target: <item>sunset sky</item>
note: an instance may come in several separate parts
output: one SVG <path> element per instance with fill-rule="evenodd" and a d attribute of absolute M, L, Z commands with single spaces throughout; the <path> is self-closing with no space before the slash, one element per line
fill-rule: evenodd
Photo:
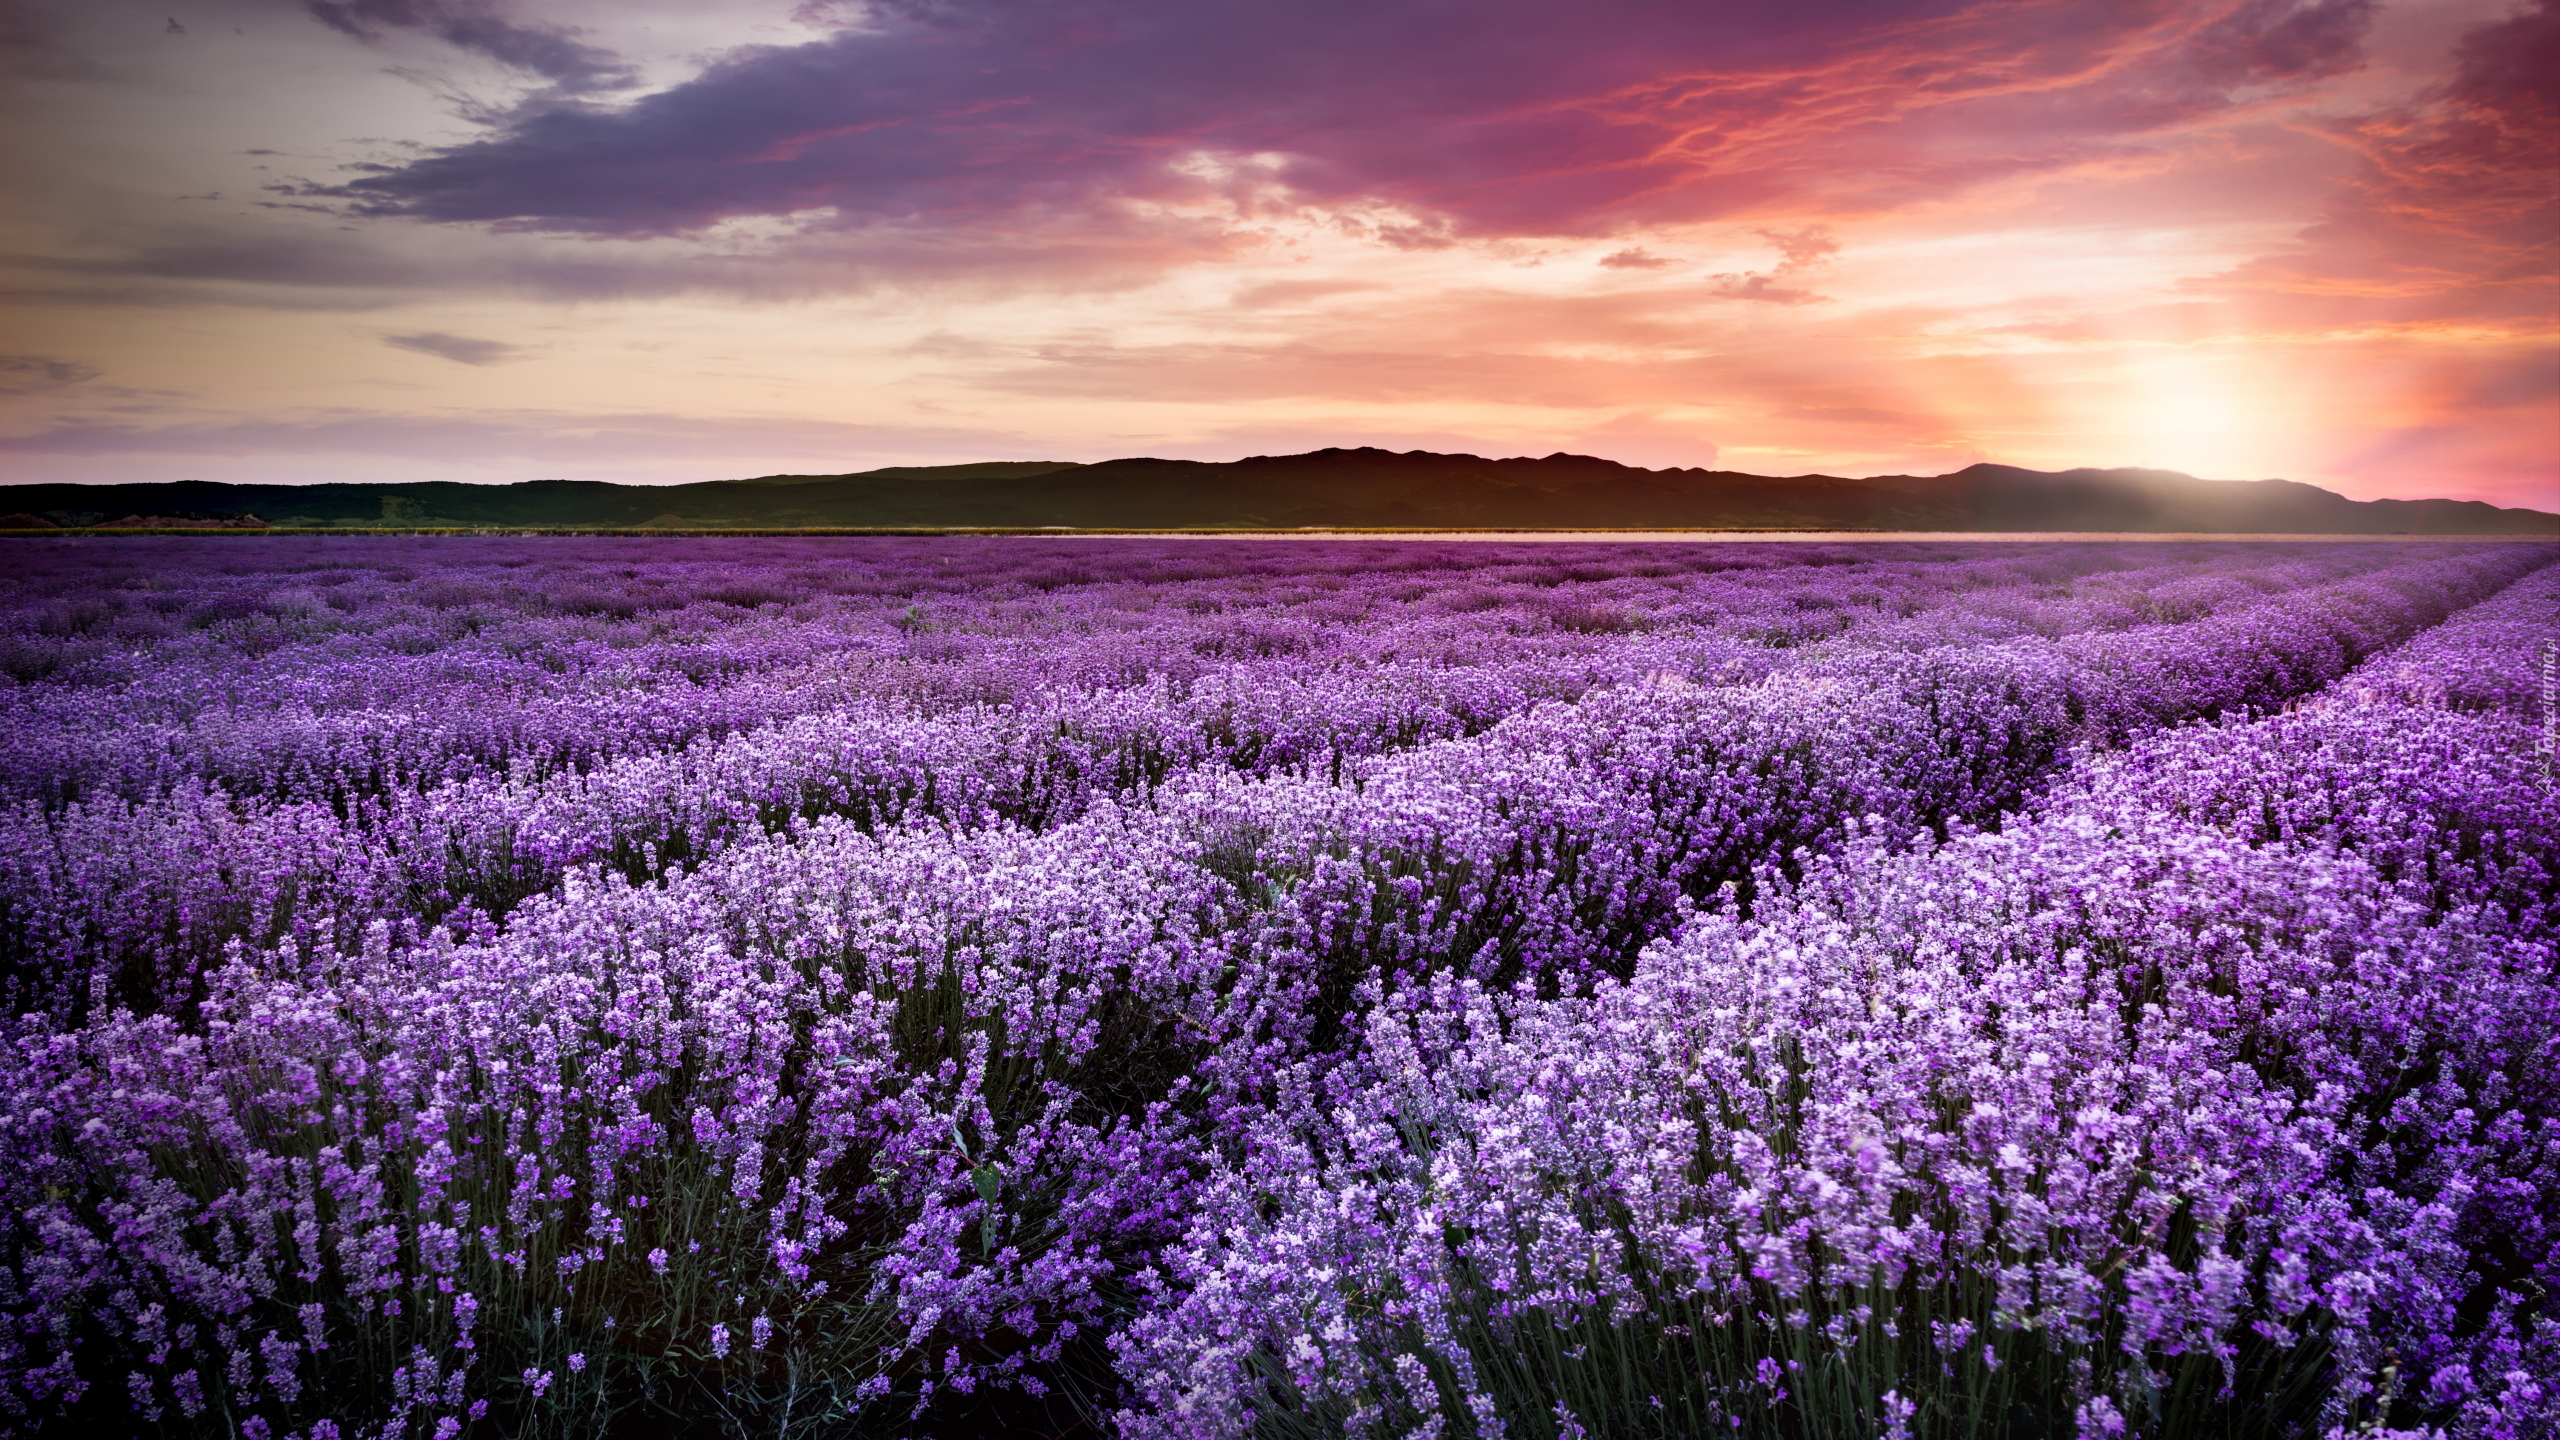
<path fill-rule="evenodd" d="M 986 459 L 1227 458 L 1359 444 L 1795 473 L 1940 473 L 1982 459 L 2032 466 L 2150 464 L 2223 479 L 2287 476 L 2363 498 L 2445 495 L 2560 510 L 2559 0 L 1787 0 L 5 0 L 0 9 L 8 205 L 0 208 L 0 480 L 690 480 Z"/>

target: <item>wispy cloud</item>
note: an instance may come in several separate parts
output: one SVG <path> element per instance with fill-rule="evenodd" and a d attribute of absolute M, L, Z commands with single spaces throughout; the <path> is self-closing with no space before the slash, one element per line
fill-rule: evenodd
<path fill-rule="evenodd" d="M 98 378 L 101 372 L 95 368 L 81 363 L 36 355 L 0 355 L 0 394 L 28 394 L 65 389 Z"/>
<path fill-rule="evenodd" d="M 622 88 L 634 83 L 633 67 L 611 51 L 580 40 L 561 27 L 519 24 L 498 14 L 492 5 L 464 0 L 304 0 L 308 13 L 332 29 L 370 44 L 389 30 L 420 30 L 465 51 L 548 80 L 561 92 L 573 94 Z"/>
<path fill-rule="evenodd" d="M 434 356 L 470 366 L 486 366 L 505 362 L 520 355 L 520 347 L 505 342 L 460 336 L 438 331 L 384 336 L 384 343 L 395 348 Z"/>
<path fill-rule="evenodd" d="M 1603 268 L 1649 270 L 1666 268 L 1678 263 L 1668 258 L 1655 255 L 1640 247 L 1629 247 L 1602 256 L 1596 263 Z"/>

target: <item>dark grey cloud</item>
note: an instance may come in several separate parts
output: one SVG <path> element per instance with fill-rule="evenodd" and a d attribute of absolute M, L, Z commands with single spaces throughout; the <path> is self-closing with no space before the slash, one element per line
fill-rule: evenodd
<path fill-rule="evenodd" d="M 520 356 L 520 347 L 504 342 L 453 335 L 441 331 L 384 336 L 384 343 L 396 348 L 434 356 L 466 365 L 483 366 L 501 363 Z"/>
<path fill-rule="evenodd" d="M 0 394 L 26 394 L 63 389 L 97 379 L 101 372 L 85 364 L 43 356 L 29 355 L 0 355 Z"/>

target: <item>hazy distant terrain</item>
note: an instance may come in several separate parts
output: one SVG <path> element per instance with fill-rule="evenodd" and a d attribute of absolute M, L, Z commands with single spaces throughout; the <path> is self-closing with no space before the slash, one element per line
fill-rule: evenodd
<path fill-rule="evenodd" d="M 998 527 L 1155 528 L 1423 527 L 1614 528 L 1768 528 L 1995 531 L 2560 535 L 2560 514 L 2440 499 L 2357 502 L 2310 485 L 2278 480 L 2222 482 L 2136 467 L 2045 472 L 1981 463 L 1943 476 L 1775 477 L 1694 469 L 1648 470 L 1576 454 L 1510 459 L 1358 448 L 1212 462 L 1129 457 L 1093 464 L 1014 462 L 893 468 L 833 476 L 785 475 L 660 487 L 549 479 L 500 486 L 453 483 L 18 485 L 0 494 L 0 510 L 35 514 L 57 525 L 112 525 L 122 519 L 256 517 L 275 525 L 371 528 L 434 526 L 744 528 Z"/>

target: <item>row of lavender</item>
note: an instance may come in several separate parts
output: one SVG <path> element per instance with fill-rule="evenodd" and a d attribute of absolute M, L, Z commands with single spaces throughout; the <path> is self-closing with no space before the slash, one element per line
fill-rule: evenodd
<path fill-rule="evenodd" d="M 616 1407 L 710 1401 L 778 1430 L 900 1418 L 979 1386 L 1088 1379 L 1114 1346 L 1143 1430 L 1408 1426 L 1447 1407 L 1465 1430 L 1551 1431 L 1592 1410 L 1568 1368 L 1484 1379 L 1481 1356 L 1537 1353 L 1482 1329 L 1553 1321 L 1558 1356 L 1636 1324 L 1680 1328 L 1680 1292 L 1734 1236 L 1700 1234 L 1670 1262 L 1638 1249 L 1619 1175 L 1659 1211 L 1693 1201 L 1726 1222 L 1750 1208 L 1699 1178 L 1659 1194 L 1634 1166 L 1587 1172 L 1439 1174 L 1458 1102 L 1505 1098 L 1463 1045 L 1496 1039 L 1492 1006 L 1553 1069 L 1611 1062 L 1612 1007 L 1661 988 L 1648 941 L 1779 934 L 1842 880 L 1918 863 L 1876 851 L 1797 890 L 1766 866 L 1875 816 L 1868 846 L 1991 818 L 2032 795 L 2072 741 L 2290 697 L 2548 557 L 2515 549 L 2420 560 L 2177 626 L 1954 649 L 1828 653 L 1753 683 L 1711 688 L 1672 675 L 1511 712 L 1476 734 L 1305 770 L 1176 769 L 1151 788 L 1099 793 L 1043 829 L 793 812 L 779 827 L 738 826 L 689 873 L 572 867 L 498 923 L 243 954 L 197 1007 L 29 1026 L 8 1062 L 14 1401 L 273 1426 L 360 1413 L 420 1432 L 492 1413 L 524 1427 L 579 1434 Z M 1700 1310 L 1686 1332 L 1759 1384 L 1763 1362 L 1840 1373 L 1808 1334 L 1889 1379 L 1928 1363 L 1786 1308 L 1765 1344 Z M 1650 1390 L 1633 1419 L 1668 1433 L 1743 1402 L 1713 1367 Z M 1942 1183 L 1964 1155 L 1871 1134 L 1826 1161 Z M 1862 1303 L 1896 1325 L 1902 1285 L 1978 1298 L 1987 1274 L 1948 1246 Z M 2136 1404 L 2118 1369 L 2080 1374 L 2060 1342 L 2027 1399 Z M 2505 858 L 2435 880 L 2528 894 L 2540 820 L 2482 850 Z M 1445 1204 L 1475 1181 L 1527 1234 L 1453 1240 Z M 1436 1235 L 1465 1276 L 1489 1253 L 1516 1262 L 1491 1303 L 1406 1252 Z M 1579 1197 L 1620 1229 L 1556 1245 L 1546 1210 Z M 1540 1143 L 1589 1141 L 1524 1094 L 1506 1124 Z M 1691 1151 L 1735 1141 L 1743 1108 L 1689 1113 Z M 1727 1074 L 1694 1085 L 1722 1108 L 1784 1097 Z M 2479 933 L 2528 950 L 2549 919 L 2518 910 Z M 1893 1407 L 1871 1394 L 1791 1403 L 1862 1422 Z M 2003 1133 L 2031 1169 L 2055 1161 L 2051 1126 Z M 1809 1240 L 1801 1298 L 1832 1282 L 1829 1236 Z M 1763 1168 L 1838 1139 L 1803 1125 Z M 2163 1225 L 2191 1249 L 2199 1220 L 2170 1203 Z M 2004 1318 L 1954 1307 L 1943 1314 L 1988 1336 Z M 1654 1268 L 1612 1291 L 1615 1253 Z M 1438 1065 L 1458 1091 L 1401 1093 Z"/>
<path fill-rule="evenodd" d="M 940 545 L 713 542 L 672 552 L 649 542 L 570 544 L 538 552 L 483 542 L 346 542 L 293 549 L 240 541 L 218 568 L 159 545 L 56 549 L 6 597 L 12 674 L 42 682 L 0 693 L 0 793 L 62 800 L 99 792 L 134 797 L 197 778 L 239 793 L 320 799 L 578 766 L 746 729 L 860 699 L 1011 704 L 1158 679 L 1175 685 L 1239 664 L 1250 674 L 1396 667 L 1409 685 L 1420 667 L 1499 665 L 1541 694 L 1568 694 L 1623 672 L 1605 658 L 1627 631 L 1731 642 L 1754 654 L 1864 630 L 1904 649 L 2060 628 L 2118 628 L 2188 618 L 2251 596 L 2388 562 L 2386 554 L 2299 546 L 2271 556 L 2224 546 L 2081 545 L 2036 551 L 1954 546 L 1446 547 L 1098 546 L 949 542 Z"/>
<path fill-rule="evenodd" d="M 1357 546 L 1278 567 L 1270 550 L 1229 549 L 1236 572 L 1142 548 L 1062 568 L 1053 554 L 900 552 L 833 577 L 809 563 L 705 567 L 679 579 L 578 558 L 541 589 L 512 581 L 507 553 L 407 578 L 400 592 L 322 560 L 337 626 L 251 657 L 295 596 L 236 617 L 258 576 L 154 576 L 139 594 L 215 620 L 156 640 L 143 669 L 123 650 L 5 697 L 21 799 L 0 816 L 0 954 L 13 1007 L 189 1000 L 227 942 L 353 945 L 367 925 L 487 924 L 588 861 L 641 879 L 801 818 L 1054 825 L 1102 796 L 1138 794 L 1189 768 L 1277 774 L 1476 732 L 1537 702 L 1640 682 L 1748 684 L 1784 669 L 2041 637 L 2132 644 L 2300 591 L 2410 564 L 2389 546 L 2278 550 L 2117 545 L 2032 552 L 1978 548 L 1933 566 L 1905 553 L 1814 552 L 1801 567 L 1770 564 L 1775 547 L 1497 556 L 1465 569 L 1441 552 L 1368 551 L 1372 572 L 1349 572 Z M 471 636 L 413 661 L 378 647 L 427 601 L 452 602 Z M 69 598 L 37 588 L 21 609 L 91 615 L 90 632 L 158 611 L 77 597 L 134 593 L 97 583 Z M 2208 713 L 2233 701 L 2179 682 L 2163 714 Z M 908 622 L 919 595 L 939 607 L 945 629 L 920 636 Z M 1285 658 L 1227 659 L 1241 627 Z M 509 596 L 544 613 L 500 625 L 490 606 Z M 619 580 L 631 622 L 595 618 Z M 2258 683 L 2292 694 L 2305 680 L 2281 673 Z"/>
<path fill-rule="evenodd" d="M 54 803 L 96 793 L 140 798 L 195 779 L 240 794 L 335 802 L 467 777 L 537 777 L 871 699 L 941 710 L 974 702 L 1015 706 L 1153 681 L 1176 690 L 1234 675 L 1213 708 L 1238 706 L 1279 676 L 1391 669 L 1392 690 L 1431 689 L 1428 670 L 1495 669 L 1527 697 L 1564 697 L 1656 669 L 1753 664 L 1804 646 L 1904 649 L 2163 624 L 2406 559 L 2389 548 L 2091 546 L 2032 551 L 1900 546 L 1822 548 L 1782 566 L 1775 547 L 1700 547 L 1527 562 L 1517 547 L 1471 567 L 1442 552 L 1368 551 L 1368 572 L 1342 573 L 1359 548 L 1316 550 L 1298 576 L 1262 574 L 1231 548 L 1239 576 L 1202 576 L 1142 547 L 1097 568 L 1034 572 L 1042 590 L 986 552 L 962 552 L 993 596 L 943 593 L 963 580 L 950 565 L 847 556 L 831 590 L 812 590 L 837 557 L 804 552 L 796 563 L 623 566 L 553 562 L 535 576 L 467 554 L 430 571 L 318 569 L 332 606 L 280 647 L 270 610 L 319 608 L 273 588 L 288 575 L 150 571 L 140 565 L 22 585 L 3 631 L 76 626 L 92 660 L 0 694 L 0 789 Z M 631 585 L 656 605 L 623 621 L 593 616 L 597 585 Z M 427 615 L 455 637 L 420 656 L 382 648 Z M 158 639 L 128 629 L 164 602 L 201 627 Z M 1218 717 L 1248 733 L 1281 718 L 1251 710 Z M 69 601 L 48 591 L 90 580 L 103 599 Z M 1453 719 L 1485 702 L 1461 697 Z"/>

